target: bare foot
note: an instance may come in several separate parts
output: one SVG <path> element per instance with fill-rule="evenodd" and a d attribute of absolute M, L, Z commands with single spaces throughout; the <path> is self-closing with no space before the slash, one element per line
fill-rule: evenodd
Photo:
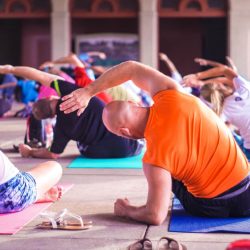
<path fill-rule="evenodd" d="M 62 188 L 63 190 L 62 186 L 54 186 L 45 193 L 44 196 L 37 200 L 36 203 L 48 202 L 52 202 L 56 201 L 60 199 L 62 195 Z"/>
<path fill-rule="evenodd" d="M 29 157 L 32 150 L 33 149 L 29 146 L 25 144 L 21 143 L 20 145 L 19 143 L 19 151 L 23 158 L 24 157 L 26 158 Z"/>

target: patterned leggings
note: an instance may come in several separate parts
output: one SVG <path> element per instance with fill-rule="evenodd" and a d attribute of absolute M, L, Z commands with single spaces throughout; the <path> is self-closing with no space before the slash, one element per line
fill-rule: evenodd
<path fill-rule="evenodd" d="M 25 172 L 19 172 L 17 175 L 5 183 L 1 184 L 0 187 L 0 213 L 8 213 L 17 212 L 22 210 L 28 206 L 36 201 L 37 192 L 36 191 L 36 183 L 34 178 L 29 174 Z"/>

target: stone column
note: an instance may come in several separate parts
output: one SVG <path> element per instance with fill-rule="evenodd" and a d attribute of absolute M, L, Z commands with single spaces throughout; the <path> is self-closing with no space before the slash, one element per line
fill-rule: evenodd
<path fill-rule="evenodd" d="M 140 56 L 140 61 L 143 63 L 153 67 L 157 69 L 158 67 L 158 21 L 157 4 L 157 0 L 140 0 L 139 26 Z"/>
<path fill-rule="evenodd" d="M 70 30 L 70 21 L 69 4 L 69 0 L 52 0 L 52 4 L 51 25 L 51 39 L 52 45 L 51 47 L 52 51 L 51 56 L 52 54 L 52 60 L 53 60 L 66 55 L 70 52 L 70 44 L 71 39 Z"/>
<path fill-rule="evenodd" d="M 229 15 L 229 54 L 234 61 L 239 71 L 239 73 L 248 79 L 250 79 L 250 0 L 229 0 L 230 4 Z"/>

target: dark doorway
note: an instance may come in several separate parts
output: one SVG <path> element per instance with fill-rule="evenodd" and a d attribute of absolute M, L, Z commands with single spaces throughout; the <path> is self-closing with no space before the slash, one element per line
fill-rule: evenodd
<path fill-rule="evenodd" d="M 50 28 L 50 24 L 49 20 L 39 19 L 4 19 L 0 21 L 0 31 L 1 29 L 0 38 L 1 45 L 0 48 L 0 64 L 26 65 L 29 66 L 37 67 L 46 60 L 50 60 L 51 55 Z"/>
<path fill-rule="evenodd" d="M 50 21 L 47 19 L 23 19 L 22 22 L 22 64 L 28 66 L 37 67 L 45 61 L 51 60 L 51 46 L 50 25 Z"/>
<path fill-rule="evenodd" d="M 193 59 L 196 57 L 201 57 L 217 61 L 224 63 L 227 52 L 227 18 L 163 18 L 160 20 L 159 37 L 159 51 L 167 54 L 174 63 L 181 74 L 184 75 L 199 71 L 201 67 L 195 63 Z M 160 70 L 166 74 L 170 73 L 162 62 L 160 62 Z"/>
<path fill-rule="evenodd" d="M 21 22 L 18 20 L 13 20 L 7 19 L 5 20 L 0 20 L 0 31 L 1 29 L 0 36 L 0 40 L 1 44 L 0 49 L 0 64 L 8 64 L 19 65 L 21 61 Z"/>

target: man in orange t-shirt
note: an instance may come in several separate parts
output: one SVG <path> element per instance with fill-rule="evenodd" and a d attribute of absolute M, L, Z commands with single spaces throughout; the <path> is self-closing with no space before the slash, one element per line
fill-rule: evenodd
<path fill-rule="evenodd" d="M 115 203 L 115 214 L 151 224 L 161 224 L 166 218 L 172 189 L 187 211 L 195 215 L 215 217 L 250 216 L 250 190 L 249 165 L 244 155 L 234 140 L 230 132 L 221 120 L 206 106 L 197 98 L 183 92 L 181 87 L 170 78 L 155 70 L 138 62 L 128 61 L 117 66 L 106 72 L 85 89 L 79 89 L 64 97 L 60 107 L 66 114 L 78 110 L 78 115 L 83 112 L 92 96 L 105 89 L 116 86 L 130 79 L 139 87 L 149 92 L 155 101 L 152 107 L 141 107 L 131 102 L 117 101 L 109 103 L 103 111 L 103 122 L 109 130 L 117 135 L 136 139 L 145 138 L 147 142 L 147 150 L 143 159 L 143 168 L 148 184 L 148 194 L 147 203 L 143 206 L 137 207 L 131 205 L 128 199 L 118 199 Z"/>

